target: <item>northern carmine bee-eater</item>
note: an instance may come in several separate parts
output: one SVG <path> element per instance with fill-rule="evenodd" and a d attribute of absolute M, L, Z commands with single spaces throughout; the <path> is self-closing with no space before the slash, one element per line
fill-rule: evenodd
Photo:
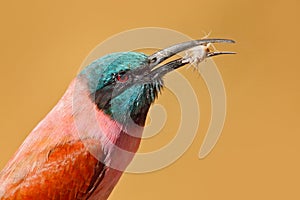
<path fill-rule="evenodd" d="M 25 140 L 18 150 L 0 173 L 0 200 L 16 199 L 29 200 L 39 199 L 43 200 L 52 199 L 93 199 L 98 200 L 107 199 L 136 152 L 139 146 L 144 125 L 149 108 L 163 87 L 163 77 L 170 72 L 187 64 L 195 62 L 200 62 L 206 58 L 222 54 L 229 54 L 233 52 L 221 52 L 210 50 L 209 43 L 233 43 L 233 40 L 221 39 L 204 39 L 180 43 L 157 52 L 149 56 L 136 52 L 129 52 L 113 53 L 100 58 L 90 64 L 76 76 L 61 99 L 48 115 L 38 124 Z M 180 52 L 185 51 L 194 48 L 192 54 L 176 59 L 165 64 L 160 63 Z"/>

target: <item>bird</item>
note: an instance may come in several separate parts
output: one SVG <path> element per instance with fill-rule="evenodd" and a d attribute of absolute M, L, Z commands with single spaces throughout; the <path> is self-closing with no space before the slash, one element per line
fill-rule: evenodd
<path fill-rule="evenodd" d="M 230 39 L 201 39 L 199 40 L 192 40 L 173 45 L 149 55 L 139 52 L 132 51 L 111 53 L 95 60 L 83 69 L 71 82 L 63 96 L 49 113 L 38 124 L 27 137 L 13 156 L 4 167 L 0 173 L 0 200 L 20 199 L 24 200 L 39 199 L 81 199 L 98 200 L 107 199 L 139 148 L 146 118 L 150 107 L 161 92 L 164 86 L 164 76 L 181 67 L 190 63 L 203 61 L 207 58 L 223 54 L 231 54 L 235 52 L 227 52 L 213 51 L 209 48 L 211 43 L 235 43 Z M 165 60 L 177 54 L 195 48 L 192 53 L 163 64 Z"/>

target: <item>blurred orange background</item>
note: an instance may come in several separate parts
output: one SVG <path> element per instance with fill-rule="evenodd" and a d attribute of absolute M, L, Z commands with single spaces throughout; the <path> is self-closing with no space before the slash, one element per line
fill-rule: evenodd
<path fill-rule="evenodd" d="M 201 161 L 197 156 L 210 120 L 210 98 L 203 80 L 191 70 L 180 70 L 191 82 L 199 98 L 201 109 L 201 119 L 197 137 L 191 146 L 180 159 L 168 167 L 155 172 L 143 174 L 125 174 L 109 199 L 208 199 L 212 200 L 227 199 L 245 200 L 262 199 L 300 199 L 300 163 L 299 158 L 300 148 L 299 107 L 300 95 L 299 62 L 297 58 L 300 30 L 296 20 L 300 19 L 299 10 L 300 2 L 295 0 L 251 1 L 228 0 L 224 1 L 200 1 L 194 0 L 165 2 L 155 0 L 146 2 L 138 1 L 80 1 L 76 0 L 58 1 L 29 1 L 3 1 L 0 10 L 1 31 L 0 44 L 1 69 L 0 78 L 1 101 L 0 130 L 0 168 L 1 170 L 28 134 L 59 100 L 84 59 L 95 46 L 114 34 L 134 28 L 153 26 L 167 28 L 179 31 L 193 38 L 200 38 L 204 36 L 203 31 L 211 33 L 210 37 L 232 38 L 238 42 L 234 45 L 223 45 L 221 49 L 236 51 L 238 55 L 218 57 L 214 59 L 222 75 L 227 93 L 227 116 L 221 138 L 210 155 Z M 175 129 L 169 123 L 158 136 L 142 142 L 141 151 L 161 146 L 170 140 Z M 167 91 L 157 100 L 176 116 L 178 103 L 170 103 L 171 94 Z"/>

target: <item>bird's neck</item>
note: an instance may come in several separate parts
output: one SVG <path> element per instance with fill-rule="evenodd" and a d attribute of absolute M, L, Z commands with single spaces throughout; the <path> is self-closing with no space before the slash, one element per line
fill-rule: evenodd
<path fill-rule="evenodd" d="M 144 125 L 147 114 L 149 107 L 144 109 L 140 116 L 135 118 L 133 121 L 132 117 L 122 121 L 122 122 L 115 119 L 114 116 L 108 114 L 102 110 L 100 110 L 90 97 L 89 91 L 87 87 L 86 80 L 82 79 L 75 79 L 70 86 L 69 91 L 65 95 L 72 103 L 72 114 L 74 118 L 74 122 L 81 137 L 91 137 L 100 139 L 106 148 L 110 149 L 116 145 L 120 148 L 130 152 L 136 152 L 138 148 L 142 135 Z M 128 116 L 128 113 L 119 113 L 116 117 Z M 136 123 L 137 120 L 139 124 Z"/>

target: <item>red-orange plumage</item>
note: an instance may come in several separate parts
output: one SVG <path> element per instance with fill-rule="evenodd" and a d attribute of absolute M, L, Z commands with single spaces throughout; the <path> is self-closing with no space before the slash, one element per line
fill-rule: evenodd
<path fill-rule="evenodd" d="M 35 166 L 33 170 L 23 179 L 7 188 L 6 194 L 8 197 L 2 199 L 19 199 L 30 200 L 38 198 L 41 199 L 66 199 L 83 198 L 89 196 L 88 189 L 95 172 L 95 167 L 97 166 L 98 160 L 89 153 L 81 141 L 73 141 L 56 147 L 47 153 L 41 152 L 42 155 L 47 155 L 47 160 L 39 165 Z M 97 145 L 96 141 L 90 140 L 88 141 L 84 141 L 92 145 Z M 103 168 L 103 164 L 101 163 L 101 168 Z"/>
<path fill-rule="evenodd" d="M 130 152 L 136 152 L 141 138 L 128 135 L 122 131 L 119 124 L 99 110 L 86 94 L 86 90 L 82 90 L 82 99 L 79 100 L 80 112 L 76 112 L 73 102 L 74 81 L 60 101 L 29 135 L 14 156 L 7 164 L 0 174 L 0 200 L 7 200 L 20 199 L 24 200 L 41 199 L 45 200 L 50 199 L 107 199 L 122 174 L 122 170 L 120 171 L 112 168 L 103 163 L 113 160 L 117 163 L 124 163 L 125 168 L 132 158 L 131 156 L 124 157 L 113 154 L 115 144 Z M 83 132 L 80 128 L 79 122 L 85 122 Z M 141 134 L 142 130 L 136 131 Z"/>

